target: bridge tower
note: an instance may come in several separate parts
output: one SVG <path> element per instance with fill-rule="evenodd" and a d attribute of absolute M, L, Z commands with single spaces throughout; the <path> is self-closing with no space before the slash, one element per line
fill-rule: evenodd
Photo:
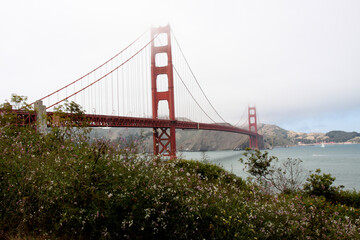
<path fill-rule="evenodd" d="M 257 124 L 256 107 L 250 107 L 249 105 L 248 110 L 248 115 L 249 131 L 252 132 L 256 133 L 256 136 L 249 136 L 249 148 L 254 148 L 259 149 L 258 139 Z"/>
<path fill-rule="evenodd" d="M 153 135 L 154 155 L 161 155 L 170 157 L 170 159 L 176 159 L 176 136 L 175 125 L 176 119 L 175 119 L 174 96 L 173 71 L 172 59 L 170 27 L 168 24 L 167 26 L 154 28 L 151 29 L 151 40 L 156 36 L 165 34 L 167 37 L 167 41 L 166 45 L 156 46 L 154 40 L 151 44 L 151 75 L 152 97 L 152 115 L 153 119 L 158 119 L 158 107 L 160 101 L 167 101 L 169 110 L 169 118 L 171 122 L 169 127 L 153 127 Z M 163 75 L 167 78 L 168 84 L 168 89 L 165 91 L 158 91 L 157 87 L 158 75 Z M 167 55 L 167 66 L 158 66 L 156 55 L 159 54 L 165 54 Z"/>

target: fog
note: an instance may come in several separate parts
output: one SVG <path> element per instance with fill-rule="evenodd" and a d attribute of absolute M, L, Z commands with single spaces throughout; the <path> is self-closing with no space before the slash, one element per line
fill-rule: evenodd
<path fill-rule="evenodd" d="M 117 1 L 113 0 L 101 1 L 83 0 L 73 1 L 18 0 L 2 2 L 0 10 L 0 69 L 1 77 L 0 102 L 5 101 L 13 93 L 29 96 L 30 100 L 37 99 L 75 79 L 111 57 L 151 26 L 170 24 L 191 66 L 204 90 L 220 114 L 230 123 L 236 123 L 248 105 L 256 105 L 260 122 L 278 125 L 289 130 L 309 132 L 319 131 L 324 132 L 332 130 L 360 131 L 360 23 L 360 1 L 350 0 L 252 1 L 230 0 L 218 1 Z"/>

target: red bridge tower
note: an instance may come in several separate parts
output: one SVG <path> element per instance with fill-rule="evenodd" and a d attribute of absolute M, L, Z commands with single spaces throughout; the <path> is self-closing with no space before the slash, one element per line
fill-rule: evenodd
<path fill-rule="evenodd" d="M 249 131 L 251 132 L 255 132 L 256 134 L 256 136 L 249 136 L 249 148 L 253 149 L 254 148 L 259 149 L 258 141 L 257 126 L 256 108 L 257 107 L 250 107 L 249 105 L 248 109 L 248 113 Z"/>
<path fill-rule="evenodd" d="M 161 155 L 170 157 L 170 159 L 176 159 L 176 148 L 175 125 L 176 119 L 175 119 L 174 96 L 173 71 L 172 59 L 171 44 L 170 26 L 168 25 L 163 27 L 153 28 L 151 30 L 151 39 L 154 39 L 156 36 L 166 34 L 167 36 L 167 45 L 156 46 L 154 41 L 152 41 L 151 46 L 151 74 L 152 96 L 152 113 L 153 119 L 158 119 L 158 107 L 160 101 L 167 101 L 169 110 L 170 127 L 153 127 L 154 155 Z M 159 92 L 157 88 L 157 81 L 159 75 L 166 75 L 168 82 L 168 89 L 165 91 Z M 166 66 L 159 66 L 156 61 L 156 54 L 166 53 L 168 62 Z"/>

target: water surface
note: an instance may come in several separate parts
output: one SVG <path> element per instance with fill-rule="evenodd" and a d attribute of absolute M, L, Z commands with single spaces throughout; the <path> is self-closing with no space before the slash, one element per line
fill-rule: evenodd
<path fill-rule="evenodd" d="M 308 171 L 314 171 L 319 168 L 324 173 L 329 173 L 336 178 L 334 185 L 344 185 L 346 189 L 354 189 L 360 191 L 360 144 L 341 144 L 337 145 L 325 145 L 325 147 L 321 147 L 320 145 L 310 146 L 300 146 L 285 148 L 275 148 L 271 150 L 267 150 L 270 155 L 276 156 L 281 160 L 288 158 L 300 158 L 303 162 L 303 167 Z M 205 153 L 199 152 L 183 152 L 179 154 L 182 155 L 187 159 L 193 159 L 200 160 L 207 158 L 210 162 L 218 164 L 228 170 L 239 176 L 247 178 L 248 174 L 243 169 L 245 166 L 238 161 L 243 155 L 244 151 L 210 151 Z"/>

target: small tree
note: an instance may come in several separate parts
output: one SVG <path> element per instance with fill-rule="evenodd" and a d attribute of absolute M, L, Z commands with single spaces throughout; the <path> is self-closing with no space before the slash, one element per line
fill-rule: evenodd
<path fill-rule="evenodd" d="M 31 110 L 32 110 L 32 107 L 26 102 L 28 99 L 28 97 L 27 96 L 23 96 L 15 94 L 13 94 L 12 93 L 10 102 L 12 106 L 16 109 Z"/>
<path fill-rule="evenodd" d="M 306 178 L 307 172 L 302 166 L 302 160 L 300 159 L 287 158 L 286 160 L 282 161 L 278 167 L 273 167 L 274 171 L 271 177 L 271 181 L 274 187 L 279 191 L 288 193 L 295 192 L 301 189 L 304 182 Z"/>
<path fill-rule="evenodd" d="M 6 102 L 2 104 L 0 104 L 0 127 L 9 124 L 14 128 L 17 126 L 22 126 L 26 125 L 23 118 L 19 118 L 18 115 L 12 110 L 22 110 L 27 111 L 29 112 L 33 110 L 33 107 L 26 102 L 28 98 L 25 96 L 21 96 L 16 94 L 12 94 L 11 96 L 10 103 L 7 99 Z"/>
<path fill-rule="evenodd" d="M 245 153 L 243 155 L 248 158 L 245 160 L 241 158 L 240 157 L 240 161 L 246 165 L 247 171 L 248 172 L 257 179 L 265 178 L 265 179 L 273 172 L 270 168 L 271 164 L 271 162 L 275 160 L 277 162 L 278 158 L 273 156 L 269 156 L 268 152 L 261 153 L 261 151 L 257 149 L 253 150 L 247 148 Z"/>
<path fill-rule="evenodd" d="M 53 125 L 60 126 L 65 127 L 63 126 L 70 127 L 85 127 L 88 125 L 88 121 L 85 117 L 85 111 L 80 105 L 73 101 L 69 102 L 66 100 L 64 104 L 65 105 L 59 105 L 56 107 L 54 109 Z"/>
<path fill-rule="evenodd" d="M 243 155 L 248 158 L 244 159 L 240 158 L 240 161 L 246 165 L 245 170 L 256 179 L 256 182 L 263 186 L 268 190 L 280 192 L 287 192 L 285 193 L 294 192 L 300 190 L 304 181 L 306 177 L 306 172 L 301 165 L 302 161 L 300 159 L 296 159 L 288 158 L 280 163 L 277 157 L 268 155 L 270 154 L 266 151 L 262 152 L 256 149 L 257 150 L 245 149 L 247 150 Z"/>
<path fill-rule="evenodd" d="M 259 149 L 252 150 L 248 148 L 247 148 L 245 153 L 243 154 L 247 159 L 240 158 L 240 162 L 244 163 L 246 166 L 246 171 L 255 178 L 258 183 L 267 187 L 267 181 L 271 181 L 271 177 L 274 172 L 274 170 L 271 166 L 272 161 L 278 161 L 278 158 L 274 156 L 269 156 L 268 152 L 264 150 L 263 154 Z"/>
<path fill-rule="evenodd" d="M 90 141 L 89 133 L 91 132 L 91 128 L 88 127 L 90 122 L 86 119 L 85 112 L 80 105 L 72 101 L 71 102 L 65 101 L 64 105 L 59 105 L 54 108 L 54 114 L 52 118 L 51 137 L 57 137 L 58 141 L 63 142 L 67 139 L 70 139 L 75 142 L 81 142 Z"/>

